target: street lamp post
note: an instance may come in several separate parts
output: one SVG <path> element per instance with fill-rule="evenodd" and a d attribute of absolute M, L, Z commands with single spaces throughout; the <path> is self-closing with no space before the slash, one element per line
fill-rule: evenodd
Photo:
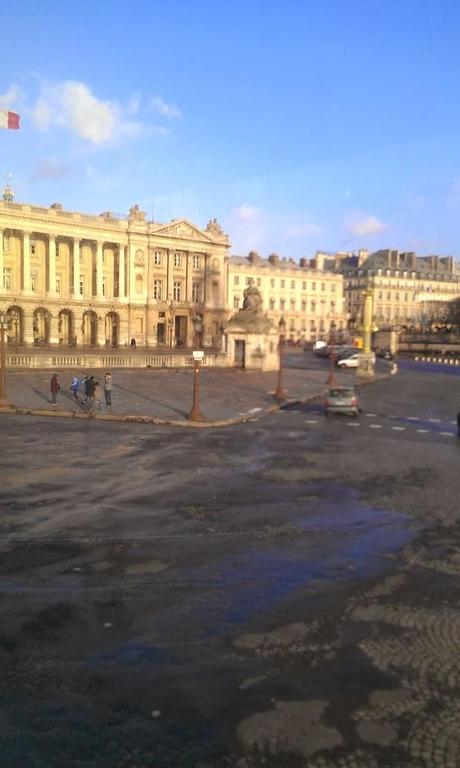
<path fill-rule="evenodd" d="M 283 372 L 283 358 L 284 346 L 286 327 L 286 323 L 283 316 L 282 316 L 279 322 L 279 343 L 278 347 L 279 351 L 279 357 L 278 378 L 277 387 L 274 396 L 277 401 L 281 402 L 285 400 L 286 394 L 282 384 Z"/>
<path fill-rule="evenodd" d="M 193 399 L 192 408 L 186 419 L 190 421 L 200 422 L 205 421 L 205 418 L 201 412 L 199 400 L 200 400 L 200 369 L 201 361 L 204 356 L 204 351 L 196 350 L 193 351 L 194 369 L 194 376 Z"/>
<path fill-rule="evenodd" d="M 9 327 L 9 318 L 7 314 L 3 312 L 0 312 L 0 409 L 7 409 L 11 407 L 6 394 L 6 360 L 5 337 L 6 332 Z"/>
<path fill-rule="evenodd" d="M 329 344 L 330 351 L 329 352 L 329 359 L 330 361 L 329 372 L 327 380 L 327 384 L 330 386 L 334 386 L 336 382 L 335 377 L 335 368 L 334 370 L 335 362 L 335 353 L 334 349 L 335 335 L 335 323 L 333 322 L 330 327 Z"/>

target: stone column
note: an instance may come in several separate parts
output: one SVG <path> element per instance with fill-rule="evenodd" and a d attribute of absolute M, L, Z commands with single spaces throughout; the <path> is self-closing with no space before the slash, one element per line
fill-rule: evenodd
<path fill-rule="evenodd" d="M 192 292 L 193 282 L 193 254 L 189 253 L 187 255 L 186 287 L 186 292 L 185 301 L 192 303 L 193 299 L 192 298 L 193 290 Z"/>
<path fill-rule="evenodd" d="M 73 244 L 73 295 L 74 299 L 81 299 L 80 288 L 80 239 L 74 237 Z"/>
<path fill-rule="evenodd" d="M 59 321 L 58 312 L 54 311 L 50 319 L 49 340 L 51 345 L 59 345 Z"/>
<path fill-rule="evenodd" d="M 118 278 L 119 292 L 119 299 L 124 300 L 126 296 L 125 279 L 125 254 L 126 250 L 124 245 L 119 245 L 119 274 Z"/>
<path fill-rule="evenodd" d="M 30 259 L 30 232 L 23 232 L 23 242 L 22 265 L 22 288 L 24 293 L 31 293 L 31 282 Z"/>
<path fill-rule="evenodd" d="M 96 294 L 97 298 L 103 298 L 103 245 L 102 241 L 97 241 L 96 258 Z"/>
<path fill-rule="evenodd" d="M 56 241 L 54 236 L 50 234 L 48 243 L 49 253 L 48 265 L 49 271 L 49 275 L 48 290 L 51 295 L 56 295 Z"/>
<path fill-rule="evenodd" d="M 173 300 L 173 275 L 174 265 L 175 249 L 168 249 L 167 262 L 167 279 L 165 300 Z"/>
<path fill-rule="evenodd" d="M 4 230 L 0 228 L 0 291 L 4 288 L 3 278 L 4 258 Z"/>

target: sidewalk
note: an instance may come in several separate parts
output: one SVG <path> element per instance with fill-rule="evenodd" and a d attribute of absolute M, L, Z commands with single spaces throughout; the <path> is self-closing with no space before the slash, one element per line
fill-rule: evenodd
<path fill-rule="evenodd" d="M 76 375 L 81 379 L 91 372 L 101 384 L 104 372 L 99 370 L 82 372 L 69 369 L 56 371 L 61 386 L 56 406 L 52 406 L 48 383 L 53 371 L 7 371 L 7 393 L 14 412 L 88 419 L 92 418 L 122 421 L 146 421 L 152 423 L 191 427 L 218 426 L 244 421 L 261 412 L 275 410 L 280 407 L 273 396 L 277 383 L 277 372 L 262 373 L 230 369 L 200 369 L 200 407 L 206 421 L 202 423 L 186 421 L 193 400 L 193 369 L 181 369 L 113 370 L 112 408 L 107 408 L 104 401 L 100 409 L 89 415 L 74 399 L 70 387 L 72 376 Z M 286 367 L 282 375 L 287 402 L 308 400 L 322 395 L 326 387 L 328 367 L 314 367 L 314 361 L 311 367 Z M 353 383 L 353 374 L 337 372 L 337 382 Z M 298 357 L 299 364 L 308 365 L 308 360 Z M 296 358 L 291 358 L 287 363 L 296 366 Z M 79 394 L 79 403 L 83 398 L 83 390 Z"/>

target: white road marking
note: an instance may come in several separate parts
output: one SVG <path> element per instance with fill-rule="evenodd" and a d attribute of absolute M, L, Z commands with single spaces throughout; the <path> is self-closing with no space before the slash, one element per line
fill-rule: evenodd
<path fill-rule="evenodd" d="M 450 420 L 450 423 L 455 425 L 456 423 L 457 425 L 457 421 L 456 420 L 452 420 L 451 422 Z"/>
<path fill-rule="evenodd" d="M 305 423 L 310 424 L 316 424 L 317 422 L 317 420 L 311 419 L 307 419 L 306 418 Z"/>
<path fill-rule="evenodd" d="M 413 416 L 408 416 L 407 419 L 413 421 L 418 421 L 419 419 L 419 417 Z"/>
<path fill-rule="evenodd" d="M 359 427 L 360 425 L 359 423 L 355 422 L 349 422 L 348 421 L 347 426 L 355 427 Z"/>
<path fill-rule="evenodd" d="M 397 431 L 405 431 L 406 427 L 400 426 L 392 426 L 391 429 Z"/>
<path fill-rule="evenodd" d="M 434 418 L 429 418 L 429 421 L 435 423 L 439 423 L 441 420 L 442 419 Z"/>
<path fill-rule="evenodd" d="M 364 415 L 367 417 L 377 417 L 377 414 L 376 413 L 366 412 Z"/>
<path fill-rule="evenodd" d="M 381 429 L 382 427 L 382 425 L 380 424 L 369 424 L 369 428 L 377 429 Z"/>
<path fill-rule="evenodd" d="M 416 431 L 419 433 L 427 433 L 430 431 L 427 429 L 417 429 Z"/>
<path fill-rule="evenodd" d="M 442 431 L 438 434 L 445 436 L 455 437 L 455 434 L 451 432 Z"/>

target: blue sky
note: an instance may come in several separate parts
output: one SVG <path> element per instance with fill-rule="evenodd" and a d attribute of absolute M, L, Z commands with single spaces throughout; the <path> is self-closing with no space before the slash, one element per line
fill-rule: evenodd
<path fill-rule="evenodd" d="M 274 251 L 290 257 L 313 256 L 317 249 L 329 250 L 388 247 L 460 256 L 460 3 L 449 0 L 240 0 L 216 2 L 175 0 L 135 2 L 71 0 L 2 0 L 0 106 L 21 113 L 21 131 L 0 131 L 0 178 L 10 172 L 17 201 L 45 205 L 60 201 L 65 208 L 94 213 L 110 210 L 123 215 L 136 202 L 158 221 L 184 216 L 201 226 L 215 216 L 230 235 L 234 254 L 256 249 L 264 256 Z"/>

